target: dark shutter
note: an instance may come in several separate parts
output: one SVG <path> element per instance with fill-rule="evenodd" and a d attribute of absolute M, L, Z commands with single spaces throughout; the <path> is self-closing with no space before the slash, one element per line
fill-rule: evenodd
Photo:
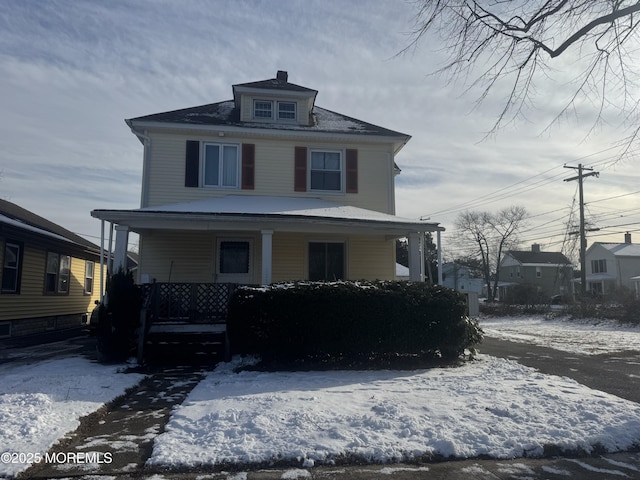
<path fill-rule="evenodd" d="M 242 144 L 242 178 L 241 183 L 242 189 L 246 189 L 253 190 L 255 187 L 255 144 Z"/>
<path fill-rule="evenodd" d="M 355 149 L 346 149 L 346 193 L 358 193 L 358 151 Z"/>
<path fill-rule="evenodd" d="M 185 187 L 199 187 L 199 171 L 200 143 L 199 141 L 187 140 L 186 144 L 185 165 Z"/>
<path fill-rule="evenodd" d="M 295 147 L 295 156 L 294 179 L 294 190 L 297 192 L 307 192 L 307 147 Z"/>

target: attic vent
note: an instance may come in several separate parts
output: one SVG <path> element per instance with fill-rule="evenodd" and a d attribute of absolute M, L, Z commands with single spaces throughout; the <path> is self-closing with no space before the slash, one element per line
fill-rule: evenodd
<path fill-rule="evenodd" d="M 278 70 L 276 76 L 277 80 L 285 82 L 288 82 L 288 72 L 286 71 Z"/>

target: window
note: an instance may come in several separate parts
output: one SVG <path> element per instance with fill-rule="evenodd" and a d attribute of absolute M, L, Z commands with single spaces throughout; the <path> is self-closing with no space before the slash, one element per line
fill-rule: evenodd
<path fill-rule="evenodd" d="M 269 119 L 273 118 L 272 112 L 273 106 L 272 101 L 254 100 L 254 118 L 259 119 Z"/>
<path fill-rule="evenodd" d="M 541 276 L 541 267 L 536 267 L 536 276 L 537 278 L 541 278 L 542 274 Z"/>
<path fill-rule="evenodd" d="M 238 165 L 238 146 L 225 144 L 205 144 L 204 149 L 204 163 L 203 186 L 226 188 L 238 188 L 238 183 L 239 172 Z"/>
<path fill-rule="evenodd" d="M 85 261 L 85 279 L 84 290 L 85 294 L 93 294 L 94 269 L 94 261 Z"/>
<path fill-rule="evenodd" d="M 516 274 L 519 279 L 521 275 L 520 267 L 517 267 L 516 270 Z"/>
<path fill-rule="evenodd" d="M 338 191 L 342 191 L 342 156 L 340 151 L 311 151 L 310 182 L 311 190 Z"/>
<path fill-rule="evenodd" d="M 70 270 L 70 256 L 49 252 L 47 255 L 46 271 L 45 278 L 45 293 L 56 294 L 65 294 L 69 293 Z"/>
<path fill-rule="evenodd" d="M 249 272 L 250 244 L 246 241 L 221 241 L 220 247 L 219 274 L 240 274 Z"/>
<path fill-rule="evenodd" d="M 309 244 L 309 280 L 314 281 L 332 281 L 344 279 L 345 265 L 345 244 L 333 242 L 313 242 Z"/>
<path fill-rule="evenodd" d="M 278 102 L 278 120 L 296 120 L 296 103 L 292 102 Z"/>
<path fill-rule="evenodd" d="M 1 289 L 2 293 L 19 293 L 20 289 L 20 281 L 22 264 L 21 260 L 22 248 L 19 244 L 6 242 L 5 247 L 2 274 L 2 284 Z"/>
<path fill-rule="evenodd" d="M 606 273 L 607 271 L 606 264 L 606 260 L 604 259 L 600 259 L 602 260 L 592 260 L 591 263 L 592 273 Z"/>

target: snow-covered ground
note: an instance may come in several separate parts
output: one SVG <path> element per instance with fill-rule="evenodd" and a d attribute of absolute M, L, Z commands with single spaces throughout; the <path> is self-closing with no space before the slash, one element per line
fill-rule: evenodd
<path fill-rule="evenodd" d="M 80 418 L 97 410 L 103 405 L 118 396 L 142 379 L 143 375 L 118 373 L 123 367 L 96 364 L 79 356 L 30 364 L 4 364 L 0 370 L 2 377 L 0 384 L 0 478 L 6 475 L 14 475 L 38 460 L 37 455 L 42 455 L 65 434 L 78 428 Z"/>
<path fill-rule="evenodd" d="M 351 457 L 376 462 L 391 462 L 433 455 L 468 457 L 487 455 L 498 458 L 542 455 L 545 445 L 556 445 L 564 449 L 589 451 L 597 444 L 612 452 L 640 444 L 640 405 L 586 387 L 566 378 L 544 375 L 512 361 L 481 355 L 478 360 L 457 368 L 445 368 L 417 371 L 363 371 L 266 373 L 245 371 L 235 374 L 232 369 L 240 362 L 222 365 L 195 388 L 182 406 L 175 410 L 165 432 L 157 438 L 150 463 L 172 465 L 266 462 L 288 459 L 305 466 Z"/>
<path fill-rule="evenodd" d="M 566 378 L 545 375 L 515 362 L 479 354 L 478 360 L 460 367 L 413 371 L 245 372 L 233 373 L 241 359 L 222 365 L 208 375 L 174 411 L 164 434 L 157 437 L 150 463 L 158 465 L 190 465 L 232 462 L 268 462 L 285 459 L 304 467 L 354 456 L 375 461 L 395 461 L 433 455 L 468 457 L 487 454 L 499 458 L 540 455 L 546 445 L 588 451 L 598 444 L 613 452 L 640 444 L 640 405 L 586 387 Z M 11 361 L 0 366 L 0 454 L 31 453 L 44 454 L 53 443 L 78 426 L 79 418 L 95 410 L 140 380 L 141 375 L 120 373 L 118 366 L 99 365 L 77 356 L 64 359 L 36 360 L 29 364 Z M 640 328 L 622 328 L 611 322 L 546 320 L 541 317 L 485 319 L 480 322 L 487 334 L 583 353 L 640 350 Z M 26 464 L 0 462 L 0 478 L 26 468 Z"/>
<path fill-rule="evenodd" d="M 518 342 L 544 346 L 564 351 L 591 355 L 631 350 L 640 351 L 640 326 L 624 325 L 612 320 L 594 319 L 585 319 L 579 320 L 564 318 L 548 319 L 541 315 L 515 317 L 489 317 L 481 319 L 480 324 L 487 336 Z"/>

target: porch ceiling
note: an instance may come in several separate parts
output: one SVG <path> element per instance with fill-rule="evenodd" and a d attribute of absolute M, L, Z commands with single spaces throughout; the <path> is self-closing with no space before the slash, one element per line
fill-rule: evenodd
<path fill-rule="evenodd" d="M 154 229 L 169 230 L 238 231 L 251 231 L 268 230 L 294 232 L 353 233 L 371 235 L 387 235 L 391 237 L 401 237 L 413 232 L 424 232 L 445 231 L 439 224 L 404 218 L 356 207 L 342 205 L 315 198 L 254 196 L 246 195 L 228 195 L 223 197 L 212 198 L 190 202 L 128 210 L 92 210 L 91 216 L 116 224 L 128 226 L 131 231 L 138 232 Z"/>

